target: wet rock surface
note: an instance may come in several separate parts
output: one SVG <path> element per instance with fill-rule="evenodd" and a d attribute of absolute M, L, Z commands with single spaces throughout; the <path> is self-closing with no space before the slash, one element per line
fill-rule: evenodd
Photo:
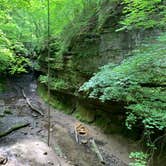
<path fill-rule="evenodd" d="M 16 124 L 23 123 L 29 123 L 29 126 L 23 128 L 18 130 L 11 133 L 5 137 L 0 138 L 0 162 L 6 162 L 5 164 L 9 166 L 15 166 L 13 165 L 22 166 L 43 166 L 51 165 L 60 166 L 70 165 L 79 166 L 98 166 L 103 165 L 98 159 L 96 155 L 91 148 L 89 141 L 89 139 L 93 137 L 96 141 L 98 147 L 105 161 L 105 165 L 112 166 L 127 166 L 129 162 L 128 155 L 129 152 L 128 145 L 124 145 L 124 141 L 116 141 L 112 138 L 105 135 L 97 128 L 93 126 L 84 125 L 88 128 L 89 132 L 88 136 L 82 138 L 79 144 L 75 141 L 74 125 L 79 121 L 70 116 L 51 108 L 51 132 L 50 149 L 47 145 L 47 133 L 48 127 L 47 106 L 40 98 L 37 94 L 36 91 L 37 86 L 36 81 L 33 77 L 33 75 L 26 75 L 19 78 L 12 80 L 8 80 L 8 86 L 10 91 L 0 94 L 0 105 L 9 107 L 11 114 L 7 114 L 2 111 L 4 115 L 4 117 L 0 119 L 0 131 L 4 130 L 4 128 L 8 128 Z M 30 101 L 44 113 L 44 118 L 35 112 L 33 112 L 27 104 L 21 92 L 22 87 L 24 89 L 26 94 L 30 99 Z"/>
<path fill-rule="evenodd" d="M 0 149 L 0 152 L 3 160 L 2 161 L 3 163 L 6 162 L 4 165 L 11 166 L 26 166 L 24 165 L 31 166 L 40 166 L 53 165 L 57 166 L 61 164 L 61 165 L 68 166 L 68 164 L 61 158 L 55 155 L 54 151 L 50 148 L 48 147 L 46 143 L 37 139 L 32 139 L 28 138 L 30 139 L 23 139 L 16 143 L 8 147 L 7 146 Z M 44 154 L 47 153 L 47 155 Z"/>

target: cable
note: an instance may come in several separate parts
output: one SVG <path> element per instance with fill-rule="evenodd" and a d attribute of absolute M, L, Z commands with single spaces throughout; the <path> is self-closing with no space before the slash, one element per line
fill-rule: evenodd
<path fill-rule="evenodd" d="M 47 53 L 48 59 L 48 72 L 47 70 L 48 78 L 48 89 L 47 93 L 48 97 L 48 138 L 47 142 L 49 147 L 50 145 L 50 133 L 51 121 L 51 117 L 50 112 L 51 114 L 50 105 L 50 48 L 49 44 L 50 40 L 50 0 L 47 0 L 47 14 L 48 18 L 47 18 L 48 20 L 47 29 L 48 27 L 47 32 L 48 37 L 47 35 L 48 39 L 47 40 L 47 51 L 48 55 Z"/>

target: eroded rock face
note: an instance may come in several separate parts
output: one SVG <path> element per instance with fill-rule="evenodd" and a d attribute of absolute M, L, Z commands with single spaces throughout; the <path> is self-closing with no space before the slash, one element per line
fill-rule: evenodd
<path fill-rule="evenodd" d="M 0 149 L 0 165 L 13 166 L 30 166 L 47 166 L 51 165 L 58 166 L 58 165 L 69 166 L 64 160 L 56 155 L 53 151 L 53 150 L 48 147 L 47 144 L 41 141 L 33 139 L 24 139 L 26 140 L 21 140 L 18 142 L 12 145 L 1 148 Z"/>
<path fill-rule="evenodd" d="M 120 18 L 122 14 L 122 5 L 115 3 L 111 2 L 111 6 L 108 1 L 106 4 L 104 2 L 99 12 L 103 16 L 107 17 L 99 27 L 100 16 L 94 14 L 90 20 L 86 28 L 80 32 L 75 34 L 71 40 L 69 37 L 69 44 L 65 51 L 56 55 L 58 49 L 53 48 L 51 47 L 52 52 L 51 53 L 52 58 L 51 59 L 51 75 L 52 79 L 50 84 L 50 88 L 54 91 L 75 96 L 79 95 L 78 90 L 81 85 L 85 82 L 89 80 L 89 78 L 93 76 L 93 73 L 97 72 L 98 68 L 109 63 L 119 64 L 122 61 L 129 56 L 130 52 L 137 46 L 139 46 L 144 38 L 158 32 L 142 31 L 130 31 L 116 32 L 118 23 Z M 42 52 L 39 61 L 41 67 L 40 70 L 47 76 L 47 60 L 44 52 Z"/>

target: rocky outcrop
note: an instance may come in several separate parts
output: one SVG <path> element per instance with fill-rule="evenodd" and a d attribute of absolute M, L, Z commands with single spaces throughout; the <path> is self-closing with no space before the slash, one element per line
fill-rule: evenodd
<path fill-rule="evenodd" d="M 101 6 L 100 10 L 99 15 L 94 14 L 89 20 L 85 28 L 74 34 L 69 40 L 67 48 L 59 51 L 57 44 L 52 44 L 51 47 L 51 78 L 50 85 L 54 98 L 59 102 L 71 107 L 71 113 L 75 112 L 76 116 L 80 118 L 85 115 L 87 121 L 92 122 L 100 117 L 107 118 L 109 127 L 110 123 L 110 111 L 118 115 L 112 118 L 113 122 L 117 117 L 121 123 L 125 118 L 120 115 L 124 115 L 123 107 L 124 103 L 119 103 L 113 102 L 104 104 L 99 101 L 95 100 L 85 100 L 86 96 L 82 96 L 78 91 L 81 85 L 92 77 L 93 73 L 97 72 L 100 67 L 109 63 L 118 64 L 128 57 L 133 49 L 140 44 L 144 38 L 156 33 L 156 30 L 140 31 L 117 31 L 119 19 L 122 14 L 122 6 L 117 1 L 110 6 L 108 1 Z M 41 67 L 41 71 L 46 75 L 46 64 L 48 60 L 45 56 L 46 54 L 42 51 L 39 61 Z M 106 116 L 104 115 L 102 110 L 106 111 Z M 53 43 L 58 43 L 56 39 Z M 44 82 L 48 85 L 47 81 Z"/>

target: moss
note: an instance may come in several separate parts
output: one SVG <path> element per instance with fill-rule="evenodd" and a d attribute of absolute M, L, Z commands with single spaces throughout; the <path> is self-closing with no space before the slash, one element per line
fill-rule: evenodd
<path fill-rule="evenodd" d="M 71 114 L 76 118 L 81 121 L 87 123 L 93 123 L 102 129 L 104 132 L 109 134 L 109 133 L 113 134 L 116 133 L 120 133 L 124 134 L 127 132 L 123 125 L 124 120 L 122 120 L 120 115 L 114 116 L 109 113 L 111 112 L 104 112 L 101 110 L 96 110 L 90 107 L 89 107 L 80 101 L 79 102 L 73 97 L 75 99 L 71 99 L 73 98 L 66 95 L 68 94 L 57 94 L 56 92 L 56 96 L 52 91 L 50 99 L 50 101 L 51 106 L 55 107 L 54 108 L 59 110 L 67 114 Z M 43 98 L 45 102 L 48 102 L 48 99 L 47 90 L 45 86 L 41 84 L 39 84 L 38 89 L 38 94 Z"/>
<path fill-rule="evenodd" d="M 124 122 L 125 116 L 120 114 L 121 113 L 114 115 L 113 113 L 112 115 L 110 111 L 97 110 L 92 106 L 90 106 L 87 102 L 80 100 L 77 98 L 73 96 L 65 94 L 62 94 L 56 91 L 52 91 L 51 93 L 50 102 L 51 106 L 52 106 L 56 109 L 65 113 L 65 114 L 69 114 L 73 116 L 79 120 L 85 123 L 92 123 L 101 128 L 105 133 L 110 134 L 122 134 L 127 136 L 130 135 L 133 139 L 137 139 L 138 138 L 137 133 L 129 131 L 125 128 L 125 126 Z M 47 91 L 46 87 L 42 84 L 38 84 L 38 94 L 43 98 L 45 102 L 48 102 L 48 98 Z"/>
<path fill-rule="evenodd" d="M 75 112 L 74 111 L 74 116 L 81 121 L 88 123 L 90 123 L 94 122 L 95 118 L 95 112 L 91 110 L 89 110 L 89 109 L 84 107 L 80 105 L 78 105 Z"/>
<path fill-rule="evenodd" d="M 6 89 L 6 83 L 5 78 L 0 78 L 0 93 L 4 92 Z"/>
<path fill-rule="evenodd" d="M 108 113 L 98 110 L 88 107 L 84 104 L 82 104 L 74 99 L 75 100 L 72 100 L 72 96 L 68 97 L 67 94 L 57 94 L 56 92 L 56 96 L 52 91 L 50 99 L 50 101 L 51 106 L 55 107 L 54 108 L 59 110 L 67 114 L 71 114 L 76 118 L 81 121 L 87 123 L 93 123 L 101 128 L 102 128 L 105 133 L 121 133 L 123 129 L 122 126 L 122 121 L 118 120 L 117 121 L 117 117 L 110 116 L 109 113 L 108 111 Z M 38 94 L 43 98 L 45 102 L 48 102 L 48 99 L 47 90 L 45 86 L 41 84 L 39 84 L 38 89 Z"/>
<path fill-rule="evenodd" d="M 111 127 L 110 129 L 111 124 L 111 121 L 107 119 L 99 118 L 97 120 L 96 118 L 95 124 L 101 128 L 105 133 L 111 133 Z"/>
<path fill-rule="evenodd" d="M 96 116 L 95 125 L 96 125 L 102 129 L 105 133 L 109 134 L 113 134 L 122 133 L 124 128 L 123 121 L 121 118 L 123 117 L 124 118 L 122 115 L 114 115 L 109 112 L 103 112 L 103 110 L 97 110 L 96 112 Z"/>
<path fill-rule="evenodd" d="M 64 112 L 68 114 L 70 114 L 72 109 L 72 108 L 69 107 L 64 104 L 56 98 L 57 97 L 51 94 L 49 101 L 50 105 L 54 108 Z M 48 96 L 47 91 L 45 86 L 41 84 L 39 84 L 38 87 L 37 91 L 38 93 L 47 104 L 48 102 Z"/>

